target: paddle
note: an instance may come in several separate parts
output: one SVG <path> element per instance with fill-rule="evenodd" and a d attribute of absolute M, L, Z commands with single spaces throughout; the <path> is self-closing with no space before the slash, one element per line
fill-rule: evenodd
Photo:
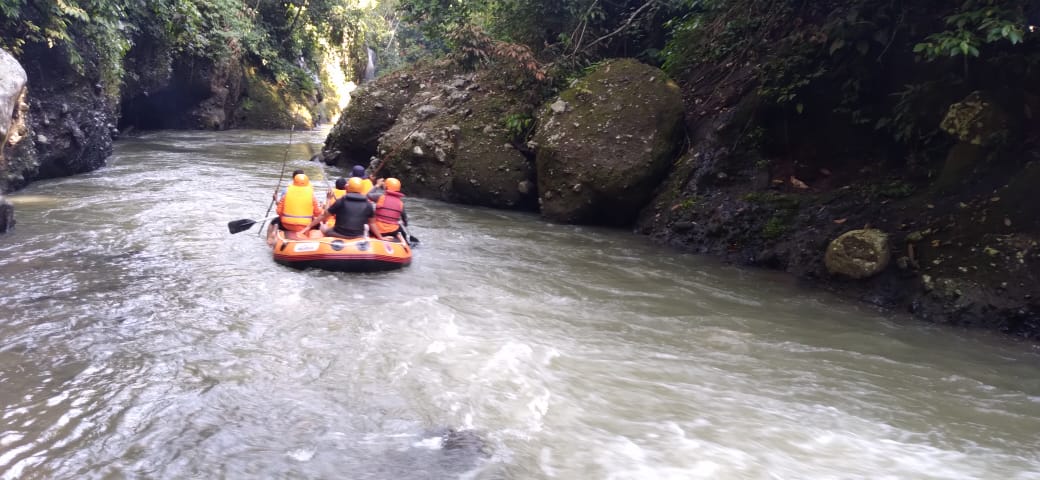
<path fill-rule="evenodd" d="M 264 223 L 271 219 L 278 218 L 278 216 L 272 216 L 260 220 L 244 219 L 235 220 L 228 222 L 228 229 L 231 235 L 250 229 L 255 224 L 260 223 Z"/>
<path fill-rule="evenodd" d="M 412 236 L 407 230 L 405 226 L 401 223 L 399 223 L 399 227 L 404 234 L 407 242 L 410 246 L 414 247 L 419 245 L 420 241 L 417 237 Z"/>

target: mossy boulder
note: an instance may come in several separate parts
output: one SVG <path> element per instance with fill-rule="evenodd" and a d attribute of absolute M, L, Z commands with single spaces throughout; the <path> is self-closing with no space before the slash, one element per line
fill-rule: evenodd
<path fill-rule="evenodd" d="M 393 126 L 401 111 L 418 91 L 432 82 L 432 72 L 427 67 L 419 67 L 392 73 L 364 84 L 352 93 L 348 104 L 327 137 L 323 149 L 326 162 L 346 166 L 357 164 L 368 164 L 369 159 L 377 152 L 380 136 Z"/>
<path fill-rule="evenodd" d="M 861 229 L 847 232 L 838 237 L 829 244 L 824 259 L 827 270 L 832 274 L 842 275 L 855 279 L 862 279 L 875 275 L 885 269 L 890 261 L 891 253 L 888 241 L 888 235 L 878 229 Z"/>
<path fill-rule="evenodd" d="M 631 223 L 639 211 L 650 199 L 656 186 L 667 173 L 682 142 L 684 110 L 679 88 L 663 71 L 630 59 L 620 59 L 604 63 L 542 108 L 539 115 L 539 130 L 536 136 L 538 185 L 542 216 L 559 222 L 622 225 Z"/>
<path fill-rule="evenodd" d="M 533 162 L 520 150 L 524 147 L 516 132 L 508 127 L 509 119 L 532 119 L 538 96 L 532 90 L 504 82 L 494 70 L 484 70 L 474 73 L 457 75 L 431 85 L 419 92 L 402 111 L 396 123 L 380 140 L 380 156 L 386 159 L 379 176 L 395 176 L 405 182 L 404 190 L 414 194 L 456 202 L 509 209 L 534 209 L 536 205 L 535 172 Z"/>
<path fill-rule="evenodd" d="M 962 142 L 981 147 L 997 146 L 1005 142 L 1009 133 L 1009 116 L 993 102 L 989 100 L 980 92 L 976 91 L 961 101 L 951 105 L 940 125 L 941 129 Z"/>

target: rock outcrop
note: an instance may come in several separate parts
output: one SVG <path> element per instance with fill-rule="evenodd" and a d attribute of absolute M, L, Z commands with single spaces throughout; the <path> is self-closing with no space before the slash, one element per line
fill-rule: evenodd
<path fill-rule="evenodd" d="M 323 151 L 326 163 L 346 166 L 357 164 L 367 165 L 370 158 L 377 153 L 380 136 L 392 126 L 403 108 L 421 88 L 425 88 L 432 81 L 427 70 L 419 68 L 389 74 L 367 83 L 355 90 L 349 103 L 327 137 Z"/>
<path fill-rule="evenodd" d="M 241 101 L 244 88 L 244 76 L 243 61 L 238 58 L 230 58 L 218 63 L 210 59 L 187 56 L 171 60 L 171 54 L 162 47 L 152 46 L 147 39 L 141 39 L 128 54 L 127 67 L 136 74 L 130 76 L 122 92 L 120 128 L 155 129 L 191 129 L 222 130 L 237 125 L 240 120 L 234 114 Z"/>
<path fill-rule="evenodd" d="M 69 65 L 61 51 L 34 44 L 26 48 L 22 57 L 28 59 L 24 65 L 28 80 L 26 99 L 29 108 L 18 115 L 28 123 L 17 145 L 12 145 L 9 137 L 4 153 L 5 165 L 0 177 L 4 179 L 4 189 L 8 191 L 20 188 L 33 180 L 58 177 L 91 171 L 101 167 L 112 150 L 112 137 L 115 130 L 113 106 L 108 102 L 103 86 L 96 80 L 83 76 Z"/>
<path fill-rule="evenodd" d="M 530 89 L 504 83 L 496 72 L 486 70 L 477 73 L 458 75 L 425 86 L 401 111 L 396 122 L 380 139 L 379 155 L 386 159 L 379 175 L 399 177 L 404 183 L 403 190 L 420 195 L 450 201 L 485 206 L 516 209 L 534 209 L 536 205 L 534 162 L 524 153 L 523 134 L 509 125 L 522 125 L 525 118 L 529 122 L 539 97 Z"/>
<path fill-rule="evenodd" d="M 0 156 L 2 156 L 4 147 L 7 143 L 13 130 L 12 126 L 16 124 L 18 111 L 25 91 L 27 77 L 24 70 L 14 57 L 4 50 L 0 50 L 0 138 L 2 142 L 0 146 Z"/>
<path fill-rule="evenodd" d="M 27 74 L 17 60 L 6 51 L 0 49 L 0 143 L 0 193 L 10 190 L 24 184 L 26 176 L 35 172 L 36 165 L 32 144 L 30 125 L 28 119 L 27 88 Z"/>
<path fill-rule="evenodd" d="M 549 219 L 566 223 L 629 224 L 652 196 L 655 188 L 667 173 L 681 144 L 684 112 L 680 90 L 662 71 L 630 59 L 621 59 L 605 63 L 561 94 L 559 98 L 543 108 L 539 116 L 539 130 L 536 136 L 538 185 L 542 215 Z"/>

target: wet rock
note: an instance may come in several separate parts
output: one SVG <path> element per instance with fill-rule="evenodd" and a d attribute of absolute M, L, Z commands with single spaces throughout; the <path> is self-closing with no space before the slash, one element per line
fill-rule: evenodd
<path fill-rule="evenodd" d="M 13 205 L 2 196 L 0 196 L 0 234 L 6 233 L 8 231 L 14 226 L 15 222 Z"/>
<path fill-rule="evenodd" d="M 855 279 L 862 279 L 875 275 L 885 269 L 890 261 L 891 255 L 888 243 L 888 235 L 878 229 L 864 229 L 850 231 L 843 234 L 830 243 L 825 254 L 825 263 L 828 273 L 842 275 Z"/>

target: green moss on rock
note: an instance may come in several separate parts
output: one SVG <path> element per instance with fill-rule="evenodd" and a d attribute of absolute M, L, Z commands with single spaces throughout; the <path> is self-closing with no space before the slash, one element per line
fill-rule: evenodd
<path fill-rule="evenodd" d="M 604 63 L 541 109 L 539 116 L 539 131 L 536 136 L 538 180 L 542 213 L 546 218 L 567 223 L 629 224 L 651 197 L 654 188 L 663 178 L 674 160 L 683 136 L 683 102 L 677 85 L 660 70 L 631 59 L 618 59 Z"/>

